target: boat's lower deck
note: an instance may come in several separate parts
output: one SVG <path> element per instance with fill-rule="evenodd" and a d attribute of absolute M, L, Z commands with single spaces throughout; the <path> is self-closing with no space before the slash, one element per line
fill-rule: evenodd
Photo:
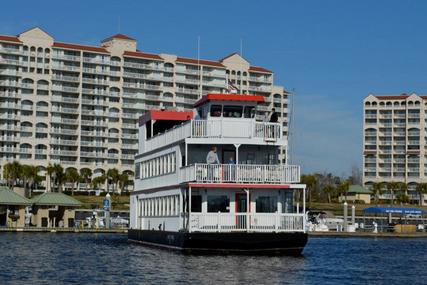
<path fill-rule="evenodd" d="M 297 255 L 301 254 L 307 242 L 307 234 L 302 232 L 258 233 L 260 232 L 234 232 L 216 233 L 196 232 L 192 233 L 155 230 L 139 230 L 131 229 L 128 233 L 129 241 L 140 242 L 147 245 L 156 246 L 178 250 L 188 253 L 223 253 L 246 254 L 276 254 Z"/>

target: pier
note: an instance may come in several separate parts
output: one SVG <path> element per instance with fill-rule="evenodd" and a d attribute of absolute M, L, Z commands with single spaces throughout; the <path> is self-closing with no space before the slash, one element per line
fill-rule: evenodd
<path fill-rule="evenodd" d="M 76 228 L 57 228 L 35 227 L 16 228 L 6 227 L 2 227 L 4 228 L 0 228 L 0 233 L 3 232 L 28 232 L 41 233 L 39 232 L 52 233 L 112 233 L 123 234 L 128 232 L 127 228 L 117 228 L 107 229 L 101 228 L 103 229 L 86 228 L 82 229 Z"/>

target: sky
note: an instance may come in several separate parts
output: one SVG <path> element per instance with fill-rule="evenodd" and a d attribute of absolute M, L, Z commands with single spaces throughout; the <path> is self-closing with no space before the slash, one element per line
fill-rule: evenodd
<path fill-rule="evenodd" d="M 309 1 L 272 1 L 221 1 L 171 1 L 90 0 L 56 1 L 22 1 L 3 1 L 0 22 L 0 34 L 14 35 L 36 26 L 41 27 L 58 41 L 96 45 L 104 38 L 119 32 L 137 39 L 139 49 L 148 52 L 177 54 L 181 56 L 197 57 L 197 40 L 200 36 L 201 58 L 214 60 L 239 51 L 241 42 L 243 56 L 253 64 L 265 67 L 274 71 L 275 84 L 282 85 L 292 93 L 292 114 L 290 137 L 290 162 L 300 164 L 304 173 L 329 171 L 337 175 L 349 175 L 352 165 L 361 167 L 362 155 L 362 100 L 369 94 L 427 93 L 427 33 L 425 17 L 427 13 L 427 1 L 363 1 L 341 1 L 337 0 Z"/>

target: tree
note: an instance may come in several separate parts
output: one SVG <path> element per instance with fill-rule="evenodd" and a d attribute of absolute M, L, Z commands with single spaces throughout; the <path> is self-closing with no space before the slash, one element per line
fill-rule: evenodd
<path fill-rule="evenodd" d="M 120 191 L 119 194 L 121 194 L 123 192 L 129 181 L 129 177 L 127 173 L 123 172 L 123 173 L 119 175 L 119 187 Z"/>
<path fill-rule="evenodd" d="M 86 190 L 88 190 L 88 188 L 91 182 L 92 173 L 91 169 L 87 168 L 83 168 L 81 169 L 80 170 L 80 177 L 86 184 Z"/>
<path fill-rule="evenodd" d="M 326 193 L 328 197 L 328 203 L 331 203 L 331 198 L 336 192 L 336 187 L 332 185 L 328 185 L 324 187 L 323 190 Z"/>
<path fill-rule="evenodd" d="M 49 192 L 53 192 L 52 189 L 52 182 L 54 173 L 55 169 L 54 171 L 54 167 L 53 165 L 49 163 L 46 169 L 46 171 L 48 175 L 49 188 L 48 190 Z"/>
<path fill-rule="evenodd" d="M 393 182 L 389 182 L 385 185 L 387 185 L 387 189 L 390 191 L 391 197 L 391 204 L 394 204 L 395 192 L 399 189 L 400 185 L 400 183 L 399 182 L 395 182 L 391 181 Z"/>
<path fill-rule="evenodd" d="M 113 186 L 113 192 L 115 192 L 117 183 L 118 183 L 119 179 L 119 171 L 115 168 L 111 168 L 113 169 L 108 169 L 106 176 L 107 176 L 110 185 L 110 182 Z"/>
<path fill-rule="evenodd" d="M 97 190 L 99 186 L 100 185 L 104 184 L 106 179 L 106 176 L 105 175 L 101 175 L 101 176 L 96 177 L 92 179 L 91 184 L 93 188 L 93 189 Z"/>
<path fill-rule="evenodd" d="M 399 192 L 397 195 L 396 199 L 398 203 L 402 204 L 406 204 L 409 203 L 409 199 L 410 200 L 408 195 L 407 195 L 403 192 Z"/>
<path fill-rule="evenodd" d="M 5 164 L 3 171 L 3 175 L 6 180 L 7 180 L 9 185 L 12 189 L 17 185 L 18 181 L 22 174 L 22 165 L 17 161 L 12 161 L 14 162 Z"/>
<path fill-rule="evenodd" d="M 65 181 L 65 175 L 63 167 L 59 164 L 54 164 L 53 167 L 54 167 L 54 171 L 55 183 L 57 187 L 58 191 L 58 192 L 62 192 L 63 188 L 63 185 Z"/>
<path fill-rule="evenodd" d="M 38 170 L 36 166 L 28 165 L 22 165 L 21 170 L 21 174 L 23 181 L 24 187 L 26 194 L 27 198 L 32 196 L 32 190 L 37 183 L 41 180 L 41 178 L 38 174 Z"/>
<path fill-rule="evenodd" d="M 371 188 L 374 193 L 375 197 L 375 202 L 378 206 L 379 200 L 379 196 L 383 194 L 384 187 L 384 183 L 382 182 L 378 183 L 374 182 L 372 185 L 372 188 Z"/>
<path fill-rule="evenodd" d="M 345 199 L 345 203 L 347 200 L 347 196 L 350 185 L 350 183 L 347 179 L 346 181 L 341 182 L 337 189 L 338 191 L 341 195 L 344 194 Z"/>
<path fill-rule="evenodd" d="M 80 176 L 78 172 L 75 168 L 68 168 L 65 173 L 65 180 L 70 183 L 72 183 L 72 195 L 74 195 L 74 192 L 76 183 L 78 183 L 80 179 Z"/>
<path fill-rule="evenodd" d="M 427 194 L 427 183 L 418 183 L 416 186 L 416 191 L 419 195 L 419 205 L 422 205 L 423 198 L 423 194 Z"/>

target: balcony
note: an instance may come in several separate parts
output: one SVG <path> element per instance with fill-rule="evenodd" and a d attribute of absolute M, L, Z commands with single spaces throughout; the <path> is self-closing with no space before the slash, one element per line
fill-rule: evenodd
<path fill-rule="evenodd" d="M 254 143 L 276 142 L 283 139 L 283 134 L 281 123 L 271 123 L 257 122 L 250 120 L 223 119 L 221 120 L 192 120 L 175 128 L 166 131 L 166 132 L 153 137 L 146 140 L 144 146 L 144 152 L 148 151 L 177 142 L 186 138 L 204 138 L 208 139 L 217 138 L 250 139 L 257 139 Z"/>
<path fill-rule="evenodd" d="M 303 214 L 285 213 L 191 213 L 189 218 L 190 222 L 190 232 L 305 232 L 304 223 L 305 215 Z"/>
<path fill-rule="evenodd" d="M 235 165 L 227 164 L 202 164 L 196 163 L 196 164 L 184 167 L 180 169 L 181 178 L 181 182 L 214 183 L 238 183 L 261 184 L 283 184 L 300 183 L 300 170 L 299 166 L 287 165 L 261 165 L 239 164 Z"/>

